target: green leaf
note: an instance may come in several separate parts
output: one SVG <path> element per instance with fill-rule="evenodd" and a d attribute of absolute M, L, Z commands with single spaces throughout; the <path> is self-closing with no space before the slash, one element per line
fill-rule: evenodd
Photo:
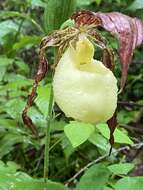
<path fill-rule="evenodd" d="M 1 66 L 0 64 L 0 81 L 2 81 L 4 76 L 6 72 L 6 67 L 5 66 Z"/>
<path fill-rule="evenodd" d="M 25 36 L 19 39 L 21 40 L 13 45 L 13 50 L 18 50 L 22 48 L 30 48 L 35 45 L 39 45 L 41 38 L 42 37 L 34 36 Z"/>
<path fill-rule="evenodd" d="M 109 170 L 103 165 L 101 164 L 97 164 L 93 166 L 86 171 L 86 172 L 81 178 L 78 184 L 77 183 L 77 187 L 76 190 L 96 190 L 94 189 L 98 190 L 102 190 L 105 185 L 107 182 L 110 174 L 111 174 Z"/>
<path fill-rule="evenodd" d="M 47 3 L 47 5 L 45 9 L 44 16 L 44 26 L 47 33 L 53 32 L 52 31 L 60 28 L 61 24 L 67 20 L 71 15 L 74 12 L 76 4 L 76 0 L 59 0 L 61 1 L 53 0 L 48 0 Z"/>
<path fill-rule="evenodd" d="M 94 126 L 92 124 L 88 124 L 80 122 L 76 122 L 77 121 L 73 122 L 69 122 L 71 123 L 69 124 L 64 127 L 64 131 L 69 140 L 74 148 L 80 145 L 86 141 L 94 131 Z"/>
<path fill-rule="evenodd" d="M 49 85 L 45 85 L 47 86 L 39 86 L 37 92 L 38 95 L 36 99 L 35 98 L 35 102 L 39 109 L 42 113 L 44 116 L 46 118 L 48 114 L 49 101 L 50 95 L 50 89 Z"/>
<path fill-rule="evenodd" d="M 74 20 L 69 19 L 67 20 L 61 25 L 60 29 L 63 29 L 67 27 L 74 27 L 75 23 Z"/>
<path fill-rule="evenodd" d="M 142 9 L 143 7 L 143 1 L 141 0 L 134 0 L 136 1 L 132 1 L 134 2 L 126 9 L 134 11 L 138 9 Z"/>
<path fill-rule="evenodd" d="M 23 13 L 22 13 L 15 11 L 1 11 L 0 13 L 0 17 L 4 18 L 13 17 L 17 17 L 25 19 L 32 23 L 37 29 L 43 33 L 43 30 L 39 24 L 33 19 L 29 16 Z"/>
<path fill-rule="evenodd" d="M 116 183 L 115 187 L 115 190 L 141 190 L 143 186 L 143 177 L 125 177 L 121 179 Z"/>
<path fill-rule="evenodd" d="M 14 100 L 10 100 L 5 106 L 5 110 L 11 117 L 12 118 L 18 120 L 18 121 L 21 120 L 21 115 L 26 103 L 27 102 L 22 101 L 24 100 L 18 99 L 12 99 Z"/>
<path fill-rule="evenodd" d="M 112 174 L 119 175 L 124 175 L 122 174 L 127 175 L 128 173 L 128 172 L 134 168 L 134 164 L 132 163 L 118 163 L 120 164 L 115 164 L 108 166 L 108 169 L 112 172 L 114 173 Z"/>
<path fill-rule="evenodd" d="M 3 138 L 0 139 L 0 158 L 1 158 L 7 154 L 14 149 L 14 145 L 18 143 L 23 143 L 28 145 L 33 143 L 30 141 L 29 140 L 26 136 L 23 136 L 19 134 L 14 134 L 8 133 L 6 134 L 5 134 Z"/>
<path fill-rule="evenodd" d="M 38 7 L 36 6 L 44 8 L 46 5 L 46 3 L 40 0 L 29 0 L 32 7 Z"/>
<path fill-rule="evenodd" d="M 106 186 L 105 186 L 103 190 L 113 190 L 113 189 Z"/>
<path fill-rule="evenodd" d="M 12 65 L 14 60 L 6 57 L 7 56 L 0 56 L 0 66 L 7 66 Z"/>
<path fill-rule="evenodd" d="M 29 73 L 29 69 L 28 64 L 24 63 L 25 62 L 21 60 L 17 60 L 13 63 L 18 67 L 17 72 L 19 73 L 28 75 L 27 74 Z"/>
<path fill-rule="evenodd" d="M 133 144 L 133 141 L 126 135 L 128 134 L 126 134 L 122 131 L 117 128 L 116 127 L 114 134 L 115 142 L 117 143 L 132 144 Z M 110 132 L 107 124 L 103 123 L 99 123 L 101 124 L 97 124 L 96 127 L 105 138 L 109 139 L 110 135 Z"/>
<path fill-rule="evenodd" d="M 31 179 L 33 180 L 22 181 L 15 183 L 15 185 L 11 188 L 9 189 L 12 190 L 68 190 L 68 188 L 64 187 L 62 184 L 54 182 L 48 181 L 46 185 L 45 182 L 41 180 L 37 180 Z"/>
<path fill-rule="evenodd" d="M 98 131 L 95 131 L 89 138 L 88 140 L 93 144 L 95 145 L 102 150 L 106 152 L 109 152 L 110 148 L 110 146 L 108 140 L 100 134 L 99 135 Z"/>
<path fill-rule="evenodd" d="M 0 43 L 3 43 L 3 37 L 7 35 L 8 33 L 15 32 L 18 30 L 18 25 L 16 24 L 11 20 L 8 20 L 0 22 L 0 28 L 3 30 L 0 30 Z M 1 11 L 0 14 L 1 16 Z"/>

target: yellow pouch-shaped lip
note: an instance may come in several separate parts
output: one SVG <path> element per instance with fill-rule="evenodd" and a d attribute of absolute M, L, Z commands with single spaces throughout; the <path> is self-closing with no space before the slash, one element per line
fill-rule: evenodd
<path fill-rule="evenodd" d="M 71 45 L 63 55 L 56 68 L 53 83 L 54 97 L 56 102 L 61 109 L 67 117 L 71 117 L 77 120 L 85 122 L 89 122 L 93 123 L 104 122 L 111 118 L 116 108 L 117 104 L 117 81 L 112 72 L 102 64 L 102 62 L 93 59 L 94 53 L 94 48 L 91 42 L 85 37 L 77 42 L 75 50 Z"/>

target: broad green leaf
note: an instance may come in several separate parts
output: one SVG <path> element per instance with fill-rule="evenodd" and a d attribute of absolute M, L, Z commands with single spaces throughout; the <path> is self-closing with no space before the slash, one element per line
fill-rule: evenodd
<path fill-rule="evenodd" d="M 36 99 L 35 98 L 35 102 L 39 109 L 41 111 L 45 118 L 47 117 L 48 113 L 49 102 L 50 94 L 50 90 L 49 85 L 45 85 L 47 86 L 39 86 L 37 92 L 38 95 Z"/>
<path fill-rule="evenodd" d="M 74 148 L 80 145 L 86 141 L 94 131 L 94 126 L 92 124 L 88 124 L 80 122 L 76 122 L 77 121 L 73 122 L 69 122 L 71 123 L 69 124 L 64 127 L 64 131 L 69 140 Z"/>
<path fill-rule="evenodd" d="M 99 190 L 103 190 L 103 188 L 107 182 L 110 175 L 111 174 L 109 170 L 104 165 L 100 164 L 95 164 L 95 165 L 88 169 L 85 173 L 81 178 L 78 184 L 77 183 L 77 187 L 76 190 L 96 190 L 94 189 Z"/>
<path fill-rule="evenodd" d="M 129 171 L 130 171 L 134 168 L 134 164 L 132 163 L 118 163 L 120 164 L 115 164 L 108 166 L 108 169 L 112 172 L 114 173 L 112 174 L 119 175 L 123 175 L 121 174 L 127 175 Z"/>
<path fill-rule="evenodd" d="M 122 131 L 117 128 L 116 127 L 114 134 L 115 142 L 118 143 L 133 144 L 133 141 L 129 138 L 127 134 L 126 134 Z M 96 127 L 105 138 L 109 139 L 110 135 L 110 132 L 107 124 L 103 123 L 99 123 L 101 124 L 97 124 Z"/>
<path fill-rule="evenodd" d="M 143 184 L 143 177 L 125 177 L 121 179 L 116 183 L 115 187 L 115 190 L 142 190 Z"/>
<path fill-rule="evenodd" d="M 132 4 L 126 9 L 131 10 L 133 10 L 134 11 L 138 9 L 142 9 L 143 7 L 143 1 L 141 0 L 134 0 Z"/>

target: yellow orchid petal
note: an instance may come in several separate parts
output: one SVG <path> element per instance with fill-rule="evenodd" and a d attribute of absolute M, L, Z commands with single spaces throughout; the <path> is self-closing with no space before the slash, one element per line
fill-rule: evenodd
<path fill-rule="evenodd" d="M 56 68 L 53 83 L 54 97 L 57 104 L 67 117 L 71 117 L 75 119 L 80 121 L 93 123 L 104 122 L 111 118 L 116 108 L 117 104 L 117 81 L 115 77 L 111 71 L 103 65 L 103 63 L 99 61 L 93 59 L 94 52 L 94 48 L 91 42 L 86 38 L 85 38 L 78 41 L 75 50 L 73 50 L 73 47 L 69 47 L 63 55 Z"/>

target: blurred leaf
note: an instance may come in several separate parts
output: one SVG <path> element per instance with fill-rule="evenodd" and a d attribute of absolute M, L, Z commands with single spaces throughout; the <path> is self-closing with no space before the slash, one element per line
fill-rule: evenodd
<path fill-rule="evenodd" d="M 114 173 L 112 174 L 119 175 L 124 175 L 122 174 L 127 175 L 128 173 L 128 172 L 134 168 L 134 164 L 132 163 L 118 163 L 120 164 L 115 164 L 108 166 L 108 169 L 112 172 Z"/>
<path fill-rule="evenodd" d="M 4 76 L 6 72 L 6 67 L 5 66 L 1 66 L 0 64 L 0 81 L 2 81 Z"/>
<path fill-rule="evenodd" d="M 13 50 L 18 50 L 22 48 L 30 48 L 35 45 L 39 45 L 41 38 L 42 37 L 34 36 L 25 36 L 19 39 L 21 40 L 13 45 Z"/>
<path fill-rule="evenodd" d="M 39 86 L 37 92 L 38 95 L 36 99 L 35 98 L 35 102 L 39 109 L 42 113 L 44 116 L 46 118 L 48 114 L 49 101 L 50 95 L 50 89 L 49 85 L 45 85 L 47 86 Z"/>
<path fill-rule="evenodd" d="M 44 8 L 46 5 L 46 3 L 41 0 L 28 0 L 30 3 L 32 7 L 38 7 L 36 6 Z"/>
<path fill-rule="evenodd" d="M 131 122 L 134 122 L 138 120 L 140 114 L 139 111 L 129 111 L 131 112 L 128 111 L 122 110 L 117 113 L 117 117 L 119 125 L 122 124 L 127 124 Z"/>
<path fill-rule="evenodd" d="M 17 60 L 13 63 L 18 67 L 17 71 L 18 70 L 17 72 L 23 74 L 28 74 L 29 73 L 29 69 L 28 64 L 24 63 L 25 62 L 21 60 Z"/>
<path fill-rule="evenodd" d="M 33 144 L 28 138 L 19 134 L 12 134 L 8 133 L 1 139 L 0 140 L 0 158 L 1 158 L 7 154 L 11 151 L 13 150 L 15 144 L 19 143 L 23 143 L 29 145 L 29 144 Z"/>
<path fill-rule="evenodd" d="M 109 152 L 110 148 L 110 146 L 108 140 L 100 134 L 99 135 L 98 131 L 95 131 L 89 138 L 88 140 L 99 148 L 105 151 L 105 152 Z"/>
<path fill-rule="evenodd" d="M 11 118 L 15 119 L 19 121 L 21 120 L 21 115 L 23 110 L 26 103 L 27 102 L 25 102 L 21 99 L 15 99 L 8 101 L 8 102 L 5 106 L 5 110 L 11 117 Z"/>
<path fill-rule="evenodd" d="M 134 0 L 132 3 L 127 9 L 130 10 L 136 11 L 138 9 L 142 9 L 143 7 L 143 1 L 141 0 Z"/>
<path fill-rule="evenodd" d="M 23 18 L 27 20 L 33 24 L 37 29 L 43 33 L 43 30 L 39 24 L 33 19 L 29 16 L 23 13 L 22 13 L 15 11 L 1 11 L 0 13 L 0 17 L 4 18 L 2 17 L 6 18 L 11 17 L 16 17 Z"/>
<path fill-rule="evenodd" d="M 69 19 L 67 20 L 61 25 L 60 29 L 63 29 L 67 27 L 74 27 L 75 23 L 74 24 L 74 20 Z"/>
<path fill-rule="evenodd" d="M 62 148 L 67 161 L 68 161 L 68 160 L 70 156 L 74 151 L 74 149 L 70 142 L 66 136 L 64 136 L 64 138 L 62 140 Z"/>
<path fill-rule="evenodd" d="M 122 143 L 129 144 L 133 144 L 133 141 L 122 131 L 117 128 L 116 127 L 114 134 L 114 138 L 116 139 L 114 139 L 116 143 Z M 108 125 L 104 123 L 99 123 L 101 124 L 97 124 L 96 127 L 105 138 L 109 139 L 110 135 L 110 132 L 108 128 Z"/>
<path fill-rule="evenodd" d="M 95 164 L 95 165 L 88 169 L 85 173 L 81 178 L 78 184 L 77 183 L 77 187 L 76 190 L 96 190 L 94 189 L 98 190 L 102 190 L 105 185 L 106 184 L 111 173 L 110 172 L 104 165 L 100 164 Z"/>
<path fill-rule="evenodd" d="M 44 26 L 47 33 L 53 32 L 52 31 L 60 28 L 61 24 L 67 20 L 71 15 L 74 12 L 76 4 L 76 0 L 59 0 L 61 1 L 53 0 L 48 0 L 47 3 L 44 14 Z"/>
<path fill-rule="evenodd" d="M 121 179 L 116 183 L 115 188 L 115 190 L 125 190 L 123 189 L 130 190 L 141 190 L 143 185 L 143 177 L 125 177 Z"/>
<path fill-rule="evenodd" d="M 0 56 L 0 66 L 7 66 L 12 65 L 14 60 L 6 57 L 7 56 Z"/>
<path fill-rule="evenodd" d="M 3 37 L 7 35 L 8 33 L 15 32 L 18 30 L 18 25 L 11 20 L 8 20 L 0 22 L 0 28 L 3 30 L 0 30 L 0 43 L 4 44 L 3 43 Z"/>
<path fill-rule="evenodd" d="M 92 124 L 88 124 L 80 122 L 79 122 L 73 121 L 75 122 L 70 122 L 70 124 L 69 124 L 64 127 L 64 131 L 66 135 L 70 141 L 72 145 L 74 148 L 80 145 L 86 141 L 94 131 L 94 126 Z"/>
<path fill-rule="evenodd" d="M 31 179 L 33 180 L 21 181 L 17 182 L 14 186 L 15 187 L 10 188 L 10 190 L 21 190 L 19 189 L 24 190 L 68 190 L 68 188 L 67 188 L 63 185 L 62 184 L 50 181 L 46 182 L 48 183 L 46 185 L 45 182 L 41 180 L 37 180 Z"/>
<path fill-rule="evenodd" d="M 103 190 L 113 190 L 113 189 L 106 186 L 105 186 Z"/>

